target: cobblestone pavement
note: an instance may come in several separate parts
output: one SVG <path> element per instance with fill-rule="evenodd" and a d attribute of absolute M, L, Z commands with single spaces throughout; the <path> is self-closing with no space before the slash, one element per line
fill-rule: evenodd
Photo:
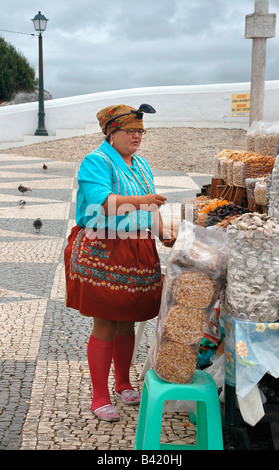
<path fill-rule="evenodd" d="M 113 388 L 113 370 L 109 376 L 112 400 L 121 415 L 121 421 L 114 423 L 101 422 L 94 417 L 90 409 L 92 391 L 86 355 L 86 346 L 92 327 L 92 320 L 81 316 L 75 311 L 64 306 L 64 277 L 63 254 L 68 234 L 74 224 L 77 164 L 73 163 L 7 154 L 0 154 L 0 251 L 1 275 L 0 288 L 2 301 L 0 307 L 0 345 L 1 351 L 0 374 L 1 385 L 0 396 L 0 449 L 15 450 L 73 450 L 84 449 L 108 450 L 133 449 L 139 408 L 125 405 L 115 396 Z M 154 171 L 158 192 L 167 196 L 170 202 L 177 203 L 193 196 L 208 179 L 205 175 L 189 175 L 178 172 L 157 171 Z M 195 442 L 195 427 L 189 422 L 187 413 L 166 412 L 163 421 L 162 442 Z M 151 320 L 145 330 L 137 354 L 135 363 L 131 366 L 132 382 L 136 389 L 141 390 L 143 382 L 139 377 L 152 340 L 156 320 Z M 39 234 L 34 231 L 33 222 L 38 216 L 43 220 L 43 226 Z M 23 195 L 17 190 L 20 184 L 33 189 Z M 169 253 L 158 246 L 163 263 Z M 18 204 L 21 198 L 26 201 L 25 207 Z M 48 169 L 43 171 L 43 163 L 47 164 Z"/>

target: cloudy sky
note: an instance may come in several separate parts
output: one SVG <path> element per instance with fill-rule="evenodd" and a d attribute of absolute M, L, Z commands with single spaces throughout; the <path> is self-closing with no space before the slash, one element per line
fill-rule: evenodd
<path fill-rule="evenodd" d="M 38 39 L 27 34 L 17 33 L 35 33 L 31 19 L 40 11 L 50 20 L 43 36 L 44 60 L 44 86 L 56 98 L 113 90 L 139 87 L 250 82 L 252 40 L 244 39 L 245 23 L 245 15 L 254 13 L 254 0 L 235 0 L 231 3 L 227 0 L 141 0 L 137 2 L 129 0 L 49 0 L 45 2 L 34 0 L 0 0 L 0 35 L 24 55 L 37 72 L 38 66 Z M 267 40 L 266 80 L 279 80 L 279 0 L 269 0 L 269 12 L 277 14 L 276 38 Z"/>

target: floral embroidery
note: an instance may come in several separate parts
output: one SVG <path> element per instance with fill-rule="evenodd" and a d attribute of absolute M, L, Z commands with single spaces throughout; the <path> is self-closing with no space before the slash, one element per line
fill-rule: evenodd
<path fill-rule="evenodd" d="M 94 256 L 95 257 L 98 257 L 108 259 L 110 254 L 110 250 L 107 249 L 106 245 L 102 242 L 98 240 L 90 242 L 90 245 L 82 244 L 80 251 L 80 255 L 82 258 L 82 255 L 85 256 L 84 261 L 86 261 L 86 257 L 87 257 L 92 260 Z"/>
<path fill-rule="evenodd" d="M 236 353 L 238 362 L 243 365 L 246 366 L 254 367 L 255 366 L 255 362 L 248 359 L 246 359 L 248 355 L 248 349 L 246 343 L 241 340 L 237 343 L 236 344 Z"/>
<path fill-rule="evenodd" d="M 226 355 L 226 363 L 225 370 L 228 375 L 233 376 L 234 376 L 234 360 L 232 355 L 231 352 L 227 351 L 225 357 Z"/>
<path fill-rule="evenodd" d="M 239 341 L 236 345 L 236 353 L 239 359 L 240 358 L 247 357 L 248 353 L 248 350 L 246 345 L 247 344 L 242 341 Z"/>
<path fill-rule="evenodd" d="M 234 362 L 231 352 L 227 352 L 226 355 L 226 362 L 230 364 L 233 368 L 234 366 Z"/>
<path fill-rule="evenodd" d="M 256 331 L 260 333 L 264 333 L 266 330 L 267 327 L 270 330 L 277 331 L 279 328 L 279 323 L 267 323 L 269 324 L 263 323 L 257 323 L 256 326 Z"/>
<path fill-rule="evenodd" d="M 233 332 L 232 331 L 232 325 L 231 327 L 230 323 L 226 322 L 226 325 L 228 329 L 229 333 Z"/>
<path fill-rule="evenodd" d="M 263 323 L 257 323 L 256 326 L 256 331 L 261 333 L 265 332 L 266 328 L 265 324 Z"/>
<path fill-rule="evenodd" d="M 162 284 L 161 277 L 160 262 L 157 262 L 152 269 L 146 268 L 140 269 L 134 266 L 127 267 L 120 265 L 110 265 L 109 260 L 110 252 L 105 243 L 99 240 L 89 241 L 84 235 L 84 231 L 81 229 L 73 245 L 71 260 L 71 270 L 70 275 L 71 279 L 78 279 L 82 282 L 88 282 L 97 287 L 106 287 L 112 290 L 119 290 L 131 292 L 146 292 L 150 290 L 155 290 Z"/>

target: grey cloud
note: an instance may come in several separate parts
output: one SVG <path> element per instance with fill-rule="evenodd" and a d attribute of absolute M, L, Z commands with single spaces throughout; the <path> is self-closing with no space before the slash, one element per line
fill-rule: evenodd
<path fill-rule="evenodd" d="M 170 85 L 187 85 L 228 82 L 250 81 L 250 68 L 252 41 L 244 39 L 245 15 L 254 12 L 254 0 L 237 0 L 230 2 L 223 0 L 142 0 L 138 3 L 127 0 L 106 0 L 102 2 L 98 0 L 60 1 L 49 0 L 46 4 L 40 7 L 49 21 L 44 37 L 44 62 L 45 86 L 52 94 L 54 98 L 79 94 L 136 87 Z M 0 28 L 18 31 L 34 32 L 31 19 L 38 11 L 37 0 L 22 1 L 18 0 L 11 0 L 7 2 L 2 1 L 1 9 Z M 3 36 L 25 55 L 31 64 L 38 68 L 38 53 L 37 38 L 0 32 Z M 266 74 L 266 80 L 279 80 L 278 54 L 279 42 L 278 32 L 276 38 L 268 40 Z M 269 0 L 270 12 L 277 13 L 277 24 L 279 21 L 279 9 L 278 0 Z"/>

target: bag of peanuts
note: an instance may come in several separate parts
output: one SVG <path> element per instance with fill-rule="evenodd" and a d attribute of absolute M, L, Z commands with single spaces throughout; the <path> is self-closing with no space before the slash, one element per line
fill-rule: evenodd
<path fill-rule="evenodd" d="M 246 190 L 247 194 L 248 210 L 251 212 L 256 212 L 257 208 L 257 203 L 255 199 L 255 188 L 258 183 L 261 183 L 265 181 L 265 177 L 262 177 L 258 178 L 247 178 L 246 181 Z"/>
<path fill-rule="evenodd" d="M 275 157 L 276 151 L 276 147 L 279 143 L 279 121 L 273 121 L 269 122 L 263 121 L 254 121 L 248 130 L 246 135 L 247 139 L 247 150 L 262 154 L 263 155 L 271 156 Z"/>
<path fill-rule="evenodd" d="M 158 316 L 154 338 L 151 348 L 150 355 L 151 364 L 158 376 L 164 380 L 174 383 L 191 383 L 196 366 L 199 348 L 210 314 L 225 283 L 226 262 L 225 233 L 222 229 L 216 226 L 205 228 L 191 223 L 184 220 L 180 227 L 178 237 L 168 260 L 162 295 L 160 311 Z"/>

